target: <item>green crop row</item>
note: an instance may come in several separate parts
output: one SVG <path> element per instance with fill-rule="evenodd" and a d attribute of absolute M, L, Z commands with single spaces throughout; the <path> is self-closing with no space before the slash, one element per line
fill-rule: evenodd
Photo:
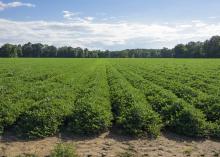
<path fill-rule="evenodd" d="M 114 122 L 116 127 L 120 128 L 125 133 L 138 136 L 145 135 L 154 136 L 158 136 L 161 128 L 161 120 L 158 114 L 155 112 L 153 110 L 144 98 L 144 95 L 138 90 L 132 87 L 122 76 L 117 70 L 110 66 L 108 66 L 107 70 L 109 86 L 110 86 L 111 99 L 112 109 L 114 117 Z"/>
<path fill-rule="evenodd" d="M 49 136 L 54 134 L 58 132 L 63 122 L 73 109 L 75 99 L 76 91 L 79 87 L 78 87 L 82 73 L 92 73 L 91 69 L 87 68 L 89 63 L 81 66 L 81 71 L 73 67 L 77 64 L 71 66 L 67 69 L 62 69 L 63 73 L 60 73 L 60 75 L 54 75 L 53 77 L 49 77 L 45 80 L 39 79 L 36 80 L 35 78 L 43 78 L 41 76 L 45 76 L 46 69 L 50 73 L 47 67 L 40 68 L 44 72 L 39 74 L 23 77 L 24 73 L 19 74 L 14 76 L 14 78 L 19 78 L 12 82 L 11 80 L 10 84 L 13 88 L 9 88 L 13 94 L 4 94 L 1 100 L 0 113 L 0 118 L 2 126 L 2 132 L 4 127 L 11 126 L 16 126 L 15 128 L 19 135 L 23 135 L 28 138 L 33 138 Z M 18 85 L 22 87 L 16 88 L 18 91 L 12 90 Z M 34 78 L 34 82 L 30 81 L 29 77 Z M 57 81 L 57 78 L 61 79 L 63 81 Z M 25 85 L 23 90 L 22 85 L 23 84 Z M 40 71 L 38 68 L 36 71 Z M 4 85 L 8 85 L 5 82 Z"/>
<path fill-rule="evenodd" d="M 74 109 L 72 114 L 68 119 L 68 127 L 71 132 L 81 134 L 91 135 L 100 133 L 107 130 L 111 127 L 112 119 L 111 105 L 109 99 L 109 91 L 106 76 L 105 66 L 103 65 L 99 65 L 95 70 L 91 77 L 90 77 L 86 83 L 82 84 L 83 86 L 77 96 L 77 100 L 76 100 Z"/>
<path fill-rule="evenodd" d="M 140 75 L 136 74 L 132 72 L 125 69 L 127 68 L 118 66 L 119 71 L 123 74 L 126 79 L 136 88 L 140 89 L 144 94 L 147 100 L 154 110 L 160 114 L 163 120 L 164 125 L 167 129 L 168 128 L 177 133 L 189 136 L 216 136 L 216 134 L 212 132 L 214 131 L 210 129 L 209 129 L 211 125 L 216 129 L 215 125 L 208 122 L 207 121 L 204 114 L 198 109 L 179 98 L 174 94 L 170 91 L 165 89 L 160 86 L 156 85 L 140 76 Z"/>
<path fill-rule="evenodd" d="M 220 137 L 220 72 L 220 64 L 219 60 L 186 60 L 164 59 L 75 59 L 0 59 L 0 132 L 3 133 L 9 130 L 14 129 L 19 136 L 23 136 L 27 138 L 35 138 L 51 136 L 57 133 L 63 129 L 69 131 L 73 134 L 94 135 L 112 129 L 129 135 L 142 136 L 148 135 L 154 137 L 158 136 L 161 130 L 169 130 L 183 135 L 204 137 L 209 136 L 216 137 Z"/>
<path fill-rule="evenodd" d="M 187 86 L 189 86 L 195 89 L 211 95 L 213 95 L 220 94 L 219 92 L 218 94 L 219 88 L 217 84 L 218 83 L 220 82 L 216 80 L 218 79 L 211 79 L 210 76 L 212 74 L 206 72 L 205 74 L 200 72 L 198 68 L 197 71 L 193 70 L 185 70 L 181 68 L 183 70 L 176 70 L 175 67 L 171 66 L 173 67 L 164 67 L 160 69 L 155 69 L 151 71 L 151 69 L 147 68 L 147 70 L 151 73 L 155 73 L 156 71 L 156 74 L 167 79 L 173 80 L 181 83 Z M 213 74 L 213 71 L 212 72 Z"/>
<path fill-rule="evenodd" d="M 147 71 L 142 68 L 139 68 L 137 69 L 137 67 L 133 69 L 132 68 L 129 70 L 135 71 L 146 79 L 151 81 L 156 84 L 161 86 L 166 89 L 171 90 L 176 96 L 193 105 L 197 108 L 202 110 L 205 114 L 208 120 L 213 122 L 218 121 L 220 120 L 220 114 L 218 114 L 218 112 L 220 108 L 220 101 L 219 97 L 213 96 L 214 95 L 209 95 L 198 90 L 194 89 L 190 87 L 180 83 L 176 80 L 165 78 L 161 76 L 154 73 L 151 73 Z"/>

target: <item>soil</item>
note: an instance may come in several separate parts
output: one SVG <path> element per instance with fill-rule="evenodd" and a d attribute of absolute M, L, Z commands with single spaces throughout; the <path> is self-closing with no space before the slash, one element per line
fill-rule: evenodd
<path fill-rule="evenodd" d="M 63 142 L 73 143 L 75 146 L 77 154 L 81 157 L 113 157 L 117 156 L 126 157 L 132 156 L 137 157 L 156 157 L 160 156 L 167 157 L 175 157 L 193 156 L 220 157 L 220 141 L 216 140 L 206 139 L 194 139 L 181 136 L 171 133 L 163 133 L 161 136 L 154 140 L 145 138 L 137 139 L 114 134 L 108 132 L 96 137 L 74 137 L 63 134 L 38 140 L 28 141 L 19 139 L 11 133 L 2 136 L 0 143 L 0 157 L 12 157 L 24 154 L 35 154 L 40 157 L 48 156 L 56 144 L 62 141 Z"/>

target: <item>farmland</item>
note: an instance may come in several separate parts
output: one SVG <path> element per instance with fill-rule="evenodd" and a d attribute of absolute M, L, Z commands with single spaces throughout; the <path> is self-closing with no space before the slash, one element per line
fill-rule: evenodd
<path fill-rule="evenodd" d="M 90 135 L 97 135 L 115 128 L 121 134 L 140 137 L 144 136 L 157 138 L 164 129 L 182 135 L 190 137 L 207 137 L 220 138 L 220 60 L 216 59 L 204 60 L 206 59 L 95 59 L 0 59 L 0 122 L 1 134 L 6 133 L 9 129 L 15 131 L 16 135 L 30 139 L 36 139 L 51 136 L 56 134 L 63 130 L 70 132 L 71 134 Z"/>

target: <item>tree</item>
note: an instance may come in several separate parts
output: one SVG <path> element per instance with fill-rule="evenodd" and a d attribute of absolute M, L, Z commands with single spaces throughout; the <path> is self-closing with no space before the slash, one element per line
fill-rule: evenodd
<path fill-rule="evenodd" d="M 32 45 L 29 41 L 29 43 L 23 45 L 22 47 L 22 51 L 23 57 L 32 57 L 32 52 L 33 50 Z"/>
<path fill-rule="evenodd" d="M 68 47 L 64 46 L 66 47 L 60 47 L 57 51 L 57 57 L 67 57 L 68 55 Z"/>
<path fill-rule="evenodd" d="M 83 58 L 84 56 L 84 50 L 82 48 L 78 47 L 76 49 L 75 47 L 76 54 L 77 52 L 77 57 L 79 58 Z"/>
<path fill-rule="evenodd" d="M 160 57 L 167 58 L 200 58 L 205 57 L 212 58 L 217 57 L 215 58 L 220 58 L 220 36 L 213 36 L 212 38 L 203 42 L 194 42 L 192 41 L 186 44 L 180 44 L 176 45 L 173 49 L 164 48 L 160 49 L 127 49 L 123 50 L 113 51 L 105 50 L 107 51 L 97 50 L 88 50 L 87 48 L 83 49 L 79 47 L 75 48 L 68 46 L 57 48 L 54 46 L 43 45 L 40 43 L 33 44 L 29 42 L 23 45 L 24 46 L 19 45 L 5 44 L 0 48 L 0 57 L 51 57 L 74 58 L 156 58 Z"/>
<path fill-rule="evenodd" d="M 87 58 L 89 53 L 89 51 L 86 47 L 84 50 L 84 57 Z M 76 56 L 77 56 L 77 55 L 76 54 Z"/>
<path fill-rule="evenodd" d="M 201 42 L 188 42 L 190 43 L 186 44 L 186 49 L 187 47 L 189 57 L 192 57 L 190 58 L 194 57 L 198 58 L 199 57 L 204 57 L 203 48 L 203 43 Z"/>
<path fill-rule="evenodd" d="M 57 48 L 54 46 L 52 46 L 44 45 L 42 49 L 42 56 L 45 57 L 56 57 L 57 55 Z"/>
<path fill-rule="evenodd" d="M 0 57 L 17 57 L 17 46 L 16 45 L 8 44 L 4 44 L 1 48 L 0 53 Z"/>
<path fill-rule="evenodd" d="M 179 45 L 175 46 L 174 51 L 174 56 L 177 58 L 185 58 L 189 57 L 187 52 L 188 52 L 187 48 L 186 47 L 184 44 L 177 44 Z"/>
<path fill-rule="evenodd" d="M 67 57 L 75 58 L 77 55 L 77 53 L 74 48 L 70 47 L 68 47 L 67 50 Z"/>
<path fill-rule="evenodd" d="M 206 53 L 206 57 L 212 58 L 216 57 L 220 57 L 220 36 L 213 36 L 210 40 L 206 40 L 204 44 L 204 50 Z"/>
<path fill-rule="evenodd" d="M 110 58 L 111 54 L 112 53 L 108 50 L 105 50 L 104 53 L 104 57 L 106 58 Z"/>
<path fill-rule="evenodd" d="M 160 55 L 162 58 L 169 58 L 173 57 L 173 55 L 172 50 L 169 49 L 164 47 L 162 50 L 161 48 Z"/>
<path fill-rule="evenodd" d="M 17 47 L 17 55 L 18 57 L 22 57 L 23 56 L 22 51 L 22 46 L 19 44 Z"/>
<path fill-rule="evenodd" d="M 31 47 L 32 47 L 32 51 L 30 52 L 32 57 L 41 57 L 43 52 L 43 48 L 44 46 L 40 43 L 35 43 L 37 44 L 32 44 Z"/>

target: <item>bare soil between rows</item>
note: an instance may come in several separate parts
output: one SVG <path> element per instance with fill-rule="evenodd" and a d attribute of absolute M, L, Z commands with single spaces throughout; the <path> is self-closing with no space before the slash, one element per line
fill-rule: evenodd
<path fill-rule="evenodd" d="M 60 134 L 56 136 L 46 138 L 38 140 L 22 140 L 13 135 L 13 133 L 8 133 L 1 137 L 0 146 L 0 157 L 12 157 L 24 154 L 35 154 L 41 157 L 48 156 L 55 145 L 60 142 L 64 142 L 73 143 L 75 146 L 77 154 L 81 157 L 113 157 L 122 156 L 126 151 L 129 156 L 139 157 L 145 156 L 154 157 L 162 156 L 165 157 L 170 157 L 177 156 L 175 157 L 193 156 L 220 157 L 220 141 L 211 139 L 194 139 L 177 135 L 169 132 L 163 133 L 159 138 L 155 139 L 140 138 L 140 139 L 123 136 L 116 134 L 107 132 L 99 136 L 93 137 L 88 137 L 70 136 L 66 134 Z"/>

